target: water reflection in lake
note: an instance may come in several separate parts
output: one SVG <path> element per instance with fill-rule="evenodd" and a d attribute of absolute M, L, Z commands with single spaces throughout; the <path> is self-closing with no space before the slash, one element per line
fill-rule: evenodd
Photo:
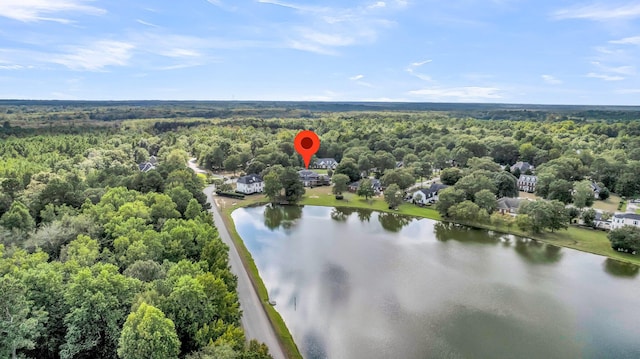
<path fill-rule="evenodd" d="M 308 206 L 240 209 L 232 213 L 238 230 L 252 254 L 271 296 L 306 358 L 640 358 L 640 279 L 637 266 L 629 266 L 597 256 L 547 245 L 530 240 L 423 219 L 417 220 L 393 214 Z"/>

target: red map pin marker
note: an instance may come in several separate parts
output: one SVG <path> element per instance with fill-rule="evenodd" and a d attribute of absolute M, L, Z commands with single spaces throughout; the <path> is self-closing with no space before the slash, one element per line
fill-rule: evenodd
<path fill-rule="evenodd" d="M 304 130 L 297 134 L 294 140 L 294 145 L 295 149 L 302 157 L 304 161 L 306 169 L 307 167 L 308 169 L 311 158 L 319 149 L 320 145 L 320 141 L 318 136 L 312 131 L 308 130 Z"/>

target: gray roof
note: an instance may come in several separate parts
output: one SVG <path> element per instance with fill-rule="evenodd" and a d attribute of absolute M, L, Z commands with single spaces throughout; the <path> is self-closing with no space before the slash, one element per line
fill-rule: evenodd
<path fill-rule="evenodd" d="M 145 172 L 147 172 L 153 169 L 155 169 L 155 166 L 150 162 L 146 162 L 138 165 L 140 171 Z"/>
<path fill-rule="evenodd" d="M 301 180 L 315 180 L 319 179 L 320 175 L 317 173 L 313 171 L 309 170 L 299 170 L 298 173 Z"/>
<path fill-rule="evenodd" d="M 508 197 L 502 197 L 504 198 L 500 198 L 497 202 L 497 208 L 500 209 L 509 210 L 514 209 L 518 209 L 522 201 L 521 199 Z"/>
<path fill-rule="evenodd" d="M 614 218 L 625 219 L 627 219 L 640 220 L 640 214 L 630 213 L 620 213 L 614 215 Z"/>
<path fill-rule="evenodd" d="M 246 184 L 251 184 L 261 182 L 263 182 L 262 178 L 259 175 L 255 174 L 250 174 L 239 178 L 237 181 L 237 183 Z"/>
<path fill-rule="evenodd" d="M 334 159 L 336 158 L 318 158 L 314 163 L 318 164 L 323 162 L 326 164 L 337 164 L 337 161 Z"/>
<path fill-rule="evenodd" d="M 597 183 L 592 181 L 590 185 L 594 192 L 599 192 L 601 191 L 601 187 L 600 186 L 599 187 Z"/>
<path fill-rule="evenodd" d="M 434 183 L 427 189 L 422 189 L 419 191 L 423 193 L 427 196 L 430 196 L 434 194 L 436 194 L 441 190 L 446 188 L 450 186 L 439 183 Z"/>
<path fill-rule="evenodd" d="M 525 182 L 532 182 L 536 183 L 537 181 L 537 176 L 529 175 L 521 175 L 518 180 L 518 181 Z"/>
<path fill-rule="evenodd" d="M 532 170 L 533 168 L 533 166 L 527 162 L 525 162 L 519 161 L 511 167 L 511 171 L 514 171 L 516 168 L 520 170 L 521 173 L 523 173 L 527 171 L 528 170 Z"/>
<path fill-rule="evenodd" d="M 382 186 L 380 179 L 370 178 L 371 183 L 374 188 L 378 188 Z M 349 183 L 349 187 L 359 187 L 361 181 L 357 181 L 350 184 Z"/>

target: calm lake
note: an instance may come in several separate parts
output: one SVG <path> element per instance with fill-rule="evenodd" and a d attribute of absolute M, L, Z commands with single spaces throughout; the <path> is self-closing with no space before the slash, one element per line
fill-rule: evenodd
<path fill-rule="evenodd" d="M 263 207 L 237 209 L 232 213 L 237 229 L 251 253 L 271 296 L 305 358 L 640 358 L 640 279 L 638 267 L 573 250 L 549 246 L 525 239 L 457 226 L 426 219 L 419 220 L 391 214 L 360 210 L 319 207 Z"/>

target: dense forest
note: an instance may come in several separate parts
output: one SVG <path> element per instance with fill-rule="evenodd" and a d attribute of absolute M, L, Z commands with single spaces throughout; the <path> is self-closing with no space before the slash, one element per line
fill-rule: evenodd
<path fill-rule="evenodd" d="M 203 179 L 185 166 L 189 156 L 197 157 L 201 166 L 211 170 L 238 173 L 289 173 L 304 166 L 293 148 L 293 138 L 300 129 L 312 129 L 322 138 L 317 157 L 341 161 L 335 172 L 353 181 L 369 174 L 401 190 L 436 171 L 443 181 L 451 184 L 438 207 L 444 217 L 473 220 L 492 215 L 496 198 L 515 195 L 517 174 L 507 169 L 519 160 L 532 164 L 539 179 L 537 195 L 549 200 L 548 207 L 525 208 L 526 223 L 518 223 L 532 231 L 563 228 L 570 219 L 563 206 L 590 207 L 579 195 L 587 182 L 595 181 L 609 193 L 628 198 L 640 195 L 640 113 L 638 109 L 536 108 L 525 111 L 507 106 L 446 107 L 425 111 L 384 107 L 379 111 L 366 104 L 263 104 L 264 108 L 238 103 L 225 107 L 199 103 L 51 103 L 7 102 L 0 105 L 0 187 L 0 339 L 0 357 L 59 358 L 269 358 L 265 345 L 246 341 L 239 323 L 240 316 L 235 277 L 230 273 L 226 246 L 220 239 L 207 208 Z M 155 170 L 141 172 L 137 166 L 154 155 L 159 163 Z M 537 217 L 539 213 L 559 213 L 545 222 Z M 329 112 L 330 106 L 347 108 L 344 112 Z M 367 111 L 352 111 L 364 105 Z"/>
<path fill-rule="evenodd" d="M 0 357 L 69 358 L 269 358 L 266 347 L 256 342 L 246 343 L 239 321 L 241 315 L 236 292 L 236 279 L 229 269 L 226 246 L 220 239 L 207 208 L 203 180 L 185 166 L 187 144 L 172 137 L 160 138 L 145 132 L 131 133 L 94 128 L 81 134 L 57 134 L 10 136 L 0 143 L 0 214 Z M 144 173 L 138 170 L 137 162 L 147 161 L 152 153 L 162 159 L 156 170 Z"/>

